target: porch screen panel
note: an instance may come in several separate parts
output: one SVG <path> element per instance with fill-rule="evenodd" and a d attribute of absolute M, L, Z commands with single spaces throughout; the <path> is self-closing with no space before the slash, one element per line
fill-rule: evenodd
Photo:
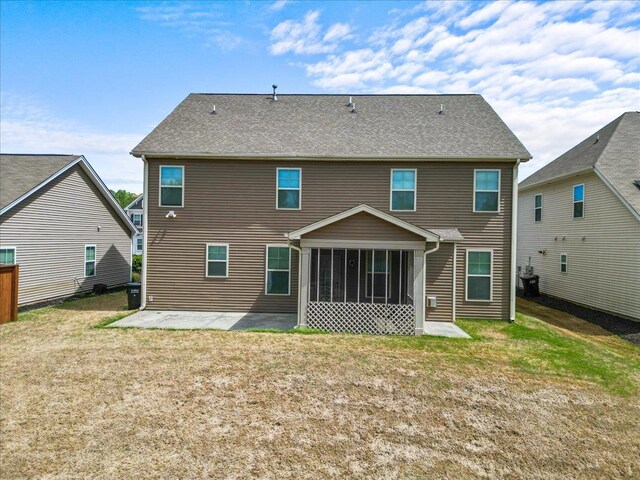
<path fill-rule="evenodd" d="M 314 248 L 315 249 L 311 249 L 310 261 L 310 265 L 309 272 L 310 270 L 309 289 L 309 301 L 314 302 L 318 300 L 318 268 L 319 250 Z"/>
<path fill-rule="evenodd" d="M 389 279 L 389 289 L 388 287 L 389 295 L 388 302 L 395 304 L 402 303 L 400 300 L 400 292 L 399 292 L 401 284 L 405 282 L 405 279 L 401 276 L 405 273 L 400 267 L 400 263 L 401 251 L 389 251 L 389 268 L 390 272 Z"/>
<path fill-rule="evenodd" d="M 346 301 L 350 303 L 358 302 L 358 287 L 359 283 L 358 256 L 359 250 L 347 250 L 346 285 Z"/>
<path fill-rule="evenodd" d="M 386 303 L 387 299 L 388 275 L 387 254 L 387 250 L 374 250 L 372 275 L 373 295 L 373 303 Z"/>
<path fill-rule="evenodd" d="M 332 271 L 332 249 L 320 249 L 319 260 L 319 276 L 318 301 L 325 302 L 331 302 L 332 285 L 331 283 Z"/>
<path fill-rule="evenodd" d="M 333 252 L 333 280 L 332 284 L 333 294 L 332 298 L 333 302 L 345 302 L 345 274 L 346 250 L 336 249 Z"/>
<path fill-rule="evenodd" d="M 371 302 L 370 285 L 370 276 L 369 274 L 372 250 L 359 250 L 359 255 L 359 303 Z"/>

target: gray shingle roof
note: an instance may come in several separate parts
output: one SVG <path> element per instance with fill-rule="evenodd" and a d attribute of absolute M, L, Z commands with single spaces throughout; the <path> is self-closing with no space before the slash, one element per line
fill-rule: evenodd
<path fill-rule="evenodd" d="M 0 208 L 3 208 L 38 185 L 51 176 L 80 157 L 77 155 L 47 155 L 13 154 L 0 154 Z"/>
<path fill-rule="evenodd" d="M 352 95 L 358 113 L 352 114 L 347 95 L 279 95 L 275 103 L 268 94 L 191 94 L 134 149 L 132 155 L 188 154 L 210 156 L 384 158 L 410 157 L 465 158 L 514 158 L 528 159 L 532 156 L 485 100 L 480 95 Z M 442 103 L 445 113 L 438 114 Z M 214 104 L 217 114 L 211 114 Z"/>
<path fill-rule="evenodd" d="M 640 112 L 627 112 L 622 115 L 557 158 L 520 183 L 519 188 L 524 189 L 559 178 L 585 171 L 590 169 L 594 169 L 604 176 L 614 189 L 636 212 L 640 213 L 640 189 L 634 185 L 634 180 L 640 179 Z"/>

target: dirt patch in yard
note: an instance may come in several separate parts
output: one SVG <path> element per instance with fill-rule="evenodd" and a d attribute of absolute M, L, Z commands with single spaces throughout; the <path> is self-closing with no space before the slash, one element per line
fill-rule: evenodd
<path fill-rule="evenodd" d="M 401 338 L 336 335 L 305 335 L 240 332 L 97 329 L 91 326 L 121 313 L 127 299 L 122 292 L 27 313 L 22 321 L 0 326 L 0 422 L 2 438 L 0 472 L 1 478 L 274 478 L 514 478 L 562 479 L 638 478 L 640 474 L 640 401 L 640 349 L 615 337 L 561 329 L 520 315 L 517 323 L 466 320 L 460 323 L 475 339 Z"/>

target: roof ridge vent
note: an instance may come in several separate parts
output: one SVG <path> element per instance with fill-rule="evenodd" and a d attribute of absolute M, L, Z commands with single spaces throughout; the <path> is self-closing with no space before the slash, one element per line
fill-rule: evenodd
<path fill-rule="evenodd" d="M 273 101 L 277 101 L 278 100 L 277 97 L 276 88 L 277 90 L 278 86 L 277 84 L 273 84 L 272 86 L 273 90 L 272 99 Z"/>

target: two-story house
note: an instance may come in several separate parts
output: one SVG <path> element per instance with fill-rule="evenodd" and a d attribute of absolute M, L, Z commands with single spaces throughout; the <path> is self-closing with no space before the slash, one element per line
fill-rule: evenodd
<path fill-rule="evenodd" d="M 131 152 L 144 161 L 144 212 L 143 308 L 151 309 L 297 313 L 299 326 L 337 331 L 422 334 L 425 320 L 453 321 L 458 317 L 478 317 L 510 320 L 515 318 L 515 237 L 518 164 L 532 156 L 480 95 L 281 95 L 191 94 Z"/>
<path fill-rule="evenodd" d="M 144 195 L 139 195 L 135 200 L 125 207 L 125 211 L 133 223 L 136 227 L 137 231 L 134 235 L 132 241 L 132 252 L 137 255 L 142 254 L 144 249 L 144 231 L 143 227 L 144 219 L 144 209 L 143 205 L 144 203 L 143 199 Z"/>
<path fill-rule="evenodd" d="M 520 186 L 517 264 L 522 267 L 531 265 L 535 273 L 540 275 L 540 288 L 543 293 L 596 309 L 635 319 L 640 319 L 640 112 L 627 112 L 581 142 L 523 181 Z"/>

